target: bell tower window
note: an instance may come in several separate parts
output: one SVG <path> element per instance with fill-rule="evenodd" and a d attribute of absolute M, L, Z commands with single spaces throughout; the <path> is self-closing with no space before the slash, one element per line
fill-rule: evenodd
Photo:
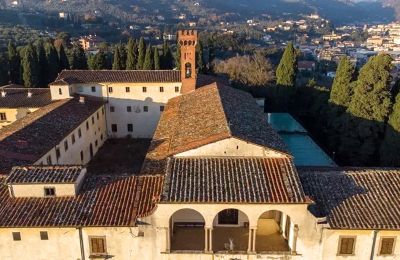
<path fill-rule="evenodd" d="M 191 78 L 192 74 L 192 67 L 191 63 L 186 63 L 185 66 L 185 78 Z"/>

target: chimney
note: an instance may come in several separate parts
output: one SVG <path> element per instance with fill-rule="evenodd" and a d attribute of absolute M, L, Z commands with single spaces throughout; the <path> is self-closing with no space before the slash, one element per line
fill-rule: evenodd
<path fill-rule="evenodd" d="M 85 104 L 85 97 L 84 96 L 80 96 L 79 99 L 79 103 L 81 104 Z"/>
<path fill-rule="evenodd" d="M 7 94 L 5 90 L 2 90 L 1 93 L 1 97 L 6 97 L 6 93 Z"/>
<path fill-rule="evenodd" d="M 27 96 L 29 98 L 33 97 L 32 96 L 32 92 L 29 90 L 28 89 Z"/>
<path fill-rule="evenodd" d="M 178 44 L 180 45 L 181 55 L 181 78 L 182 84 L 181 93 L 183 94 L 191 92 L 195 90 L 196 86 L 197 75 L 196 70 L 196 47 L 198 39 L 198 35 L 196 30 L 179 30 L 178 33 Z"/>

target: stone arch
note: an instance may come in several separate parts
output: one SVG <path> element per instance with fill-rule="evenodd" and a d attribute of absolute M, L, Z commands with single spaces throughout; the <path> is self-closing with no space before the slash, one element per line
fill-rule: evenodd
<path fill-rule="evenodd" d="M 192 76 L 192 64 L 190 62 L 186 62 L 188 63 L 185 63 L 185 78 L 191 78 Z"/>

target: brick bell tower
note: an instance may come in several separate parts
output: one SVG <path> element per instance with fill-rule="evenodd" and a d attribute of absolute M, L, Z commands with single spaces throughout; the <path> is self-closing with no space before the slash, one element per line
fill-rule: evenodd
<path fill-rule="evenodd" d="M 182 84 L 181 93 L 183 94 L 188 93 L 195 90 L 196 86 L 197 75 L 196 68 L 196 47 L 198 39 L 198 35 L 196 30 L 179 30 L 178 33 L 178 42 L 180 46 L 181 52 L 181 78 Z"/>

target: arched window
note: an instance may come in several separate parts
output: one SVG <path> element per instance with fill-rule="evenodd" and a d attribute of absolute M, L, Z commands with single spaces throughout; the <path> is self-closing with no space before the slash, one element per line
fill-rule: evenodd
<path fill-rule="evenodd" d="M 192 67 L 191 63 L 186 63 L 185 66 L 185 78 L 191 78 L 192 74 Z"/>

